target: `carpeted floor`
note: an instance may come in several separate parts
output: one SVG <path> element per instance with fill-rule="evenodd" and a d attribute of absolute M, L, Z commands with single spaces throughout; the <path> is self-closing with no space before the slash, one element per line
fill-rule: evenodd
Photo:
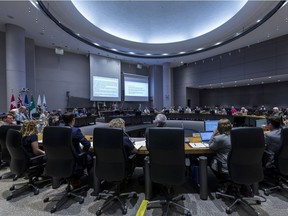
<path fill-rule="evenodd" d="M 9 189 L 12 184 L 17 182 L 26 181 L 22 179 L 19 179 L 15 182 L 10 179 L 2 179 L 0 182 L 0 215 L 7 216 L 13 215 L 38 216 L 51 215 L 50 210 L 54 203 L 44 203 L 42 200 L 52 194 L 63 191 L 66 185 L 62 185 L 59 189 L 53 189 L 50 187 L 45 187 L 40 189 L 40 193 L 36 195 L 29 193 L 13 199 L 6 201 L 6 199 L 10 192 Z M 207 200 L 201 200 L 196 188 L 193 186 L 191 177 L 187 177 L 186 183 L 182 186 L 174 190 L 185 194 L 186 199 L 180 202 L 191 210 L 192 215 L 201 216 L 209 216 L 226 215 L 225 210 L 226 204 L 232 204 L 229 200 L 216 199 L 213 192 Z M 70 202 L 64 206 L 58 211 L 53 214 L 55 215 L 79 215 L 83 216 L 94 215 L 99 206 L 104 203 L 104 200 L 95 201 L 95 197 L 91 195 L 92 189 L 89 189 L 89 191 L 84 193 L 85 199 L 84 203 L 80 204 L 75 201 Z M 288 193 L 278 192 L 267 197 L 267 201 L 262 203 L 261 205 L 253 206 L 261 215 L 282 216 L 288 216 Z M 144 186 L 139 183 L 138 178 L 143 174 L 141 168 L 137 168 L 131 180 L 123 189 L 126 191 L 136 191 L 138 195 L 138 198 L 130 199 L 127 203 L 128 210 L 127 215 L 135 216 L 136 215 L 141 204 L 145 197 L 144 192 Z M 107 209 L 102 215 L 123 215 L 118 205 L 115 204 Z M 237 215 L 243 216 L 250 215 L 246 208 L 241 205 L 236 205 L 236 211 L 231 214 L 232 216 Z M 144 215 L 149 216 L 157 216 L 162 214 L 162 208 L 157 208 L 155 209 L 146 210 Z M 169 215 L 183 215 L 183 212 L 173 209 L 169 213 Z M 0 172 L 1 175 L 10 169 L 2 169 Z"/>

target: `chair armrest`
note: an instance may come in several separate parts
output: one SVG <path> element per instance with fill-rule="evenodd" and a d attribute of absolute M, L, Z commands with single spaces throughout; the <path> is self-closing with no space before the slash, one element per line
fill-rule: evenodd
<path fill-rule="evenodd" d="M 129 160 L 133 160 L 136 156 L 136 154 L 131 154 L 128 158 Z"/>
<path fill-rule="evenodd" d="M 46 156 L 44 155 L 37 155 L 39 156 L 32 157 L 28 160 L 31 162 L 35 161 L 41 159 L 42 159 Z"/>

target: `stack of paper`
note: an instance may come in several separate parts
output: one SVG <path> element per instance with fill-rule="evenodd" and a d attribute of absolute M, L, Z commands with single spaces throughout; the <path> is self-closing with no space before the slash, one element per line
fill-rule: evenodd
<path fill-rule="evenodd" d="M 146 140 L 141 140 L 143 141 L 136 141 L 135 140 L 134 145 L 137 150 L 141 148 L 142 146 L 146 146 Z"/>
<path fill-rule="evenodd" d="M 209 146 L 205 143 L 201 142 L 197 143 L 189 143 L 189 145 L 193 148 L 206 148 Z"/>

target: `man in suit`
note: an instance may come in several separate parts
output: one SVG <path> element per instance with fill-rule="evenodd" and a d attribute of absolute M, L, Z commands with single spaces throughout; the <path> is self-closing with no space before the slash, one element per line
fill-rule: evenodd
<path fill-rule="evenodd" d="M 72 131 L 72 143 L 75 150 L 77 154 L 81 154 L 83 151 L 87 153 L 87 167 L 83 166 L 85 165 L 79 161 L 76 166 L 76 172 L 80 175 L 78 176 L 84 175 L 86 167 L 87 168 L 87 172 L 88 174 L 93 165 L 92 161 L 92 157 L 88 154 L 88 152 L 91 146 L 91 144 L 84 136 L 79 128 L 74 127 L 75 121 L 75 117 L 74 113 L 66 113 L 64 114 L 63 114 L 62 118 L 64 122 L 65 126 L 70 127 Z M 77 178 L 73 179 L 72 184 L 75 187 L 80 187 L 81 185 L 80 181 Z M 82 149 L 81 147 L 82 144 Z"/>
<path fill-rule="evenodd" d="M 266 148 L 264 157 L 265 161 L 264 161 L 266 169 L 272 166 L 274 162 L 274 157 L 275 153 L 279 151 L 281 144 L 281 117 L 277 116 L 271 116 L 267 118 L 267 123 L 266 128 L 270 131 L 264 135 L 265 139 L 265 144 Z"/>

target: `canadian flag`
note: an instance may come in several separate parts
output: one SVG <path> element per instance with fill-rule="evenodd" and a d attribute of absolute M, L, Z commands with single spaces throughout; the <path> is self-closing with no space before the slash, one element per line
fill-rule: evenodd
<path fill-rule="evenodd" d="M 21 108 L 19 107 L 23 106 L 23 102 L 22 101 L 20 93 L 18 96 L 17 108 Z"/>
<path fill-rule="evenodd" d="M 16 105 L 16 103 L 15 98 L 13 93 L 11 97 L 10 110 L 17 108 Z"/>

